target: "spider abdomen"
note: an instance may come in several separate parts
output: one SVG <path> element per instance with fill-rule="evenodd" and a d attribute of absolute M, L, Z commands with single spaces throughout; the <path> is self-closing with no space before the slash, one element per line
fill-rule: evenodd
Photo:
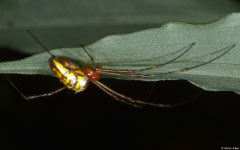
<path fill-rule="evenodd" d="M 52 70 L 56 75 L 62 83 L 70 89 L 74 91 L 79 92 L 83 91 L 87 88 L 89 80 L 80 67 L 79 67 L 73 63 L 63 58 L 55 57 L 49 62 L 49 63 Z"/>

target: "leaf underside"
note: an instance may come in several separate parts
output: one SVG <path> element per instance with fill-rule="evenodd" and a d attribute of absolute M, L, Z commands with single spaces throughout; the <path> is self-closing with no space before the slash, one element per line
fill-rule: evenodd
<path fill-rule="evenodd" d="M 117 70 L 122 69 L 139 69 L 149 67 L 166 62 L 181 54 L 184 50 L 183 48 L 192 43 L 196 43 L 188 52 L 174 62 L 161 68 L 144 71 L 143 74 L 148 74 L 171 71 L 200 64 L 216 57 L 222 53 L 221 49 L 236 44 L 234 48 L 220 58 L 208 64 L 185 72 L 168 75 L 164 75 L 152 78 L 133 78 L 129 77 L 101 76 L 106 77 L 127 80 L 158 81 L 163 80 L 173 80 L 182 79 L 187 80 L 193 84 L 206 90 L 217 91 L 232 91 L 240 94 L 240 84 L 238 84 L 240 80 L 240 51 L 239 47 L 240 31 L 240 14 L 235 13 L 225 17 L 222 19 L 208 24 L 196 25 L 181 23 L 168 23 L 159 28 L 155 28 L 128 34 L 108 36 L 86 47 L 88 51 L 94 59 L 95 63 L 102 68 L 107 69 L 113 69 Z M 24 74 L 32 74 L 53 75 L 48 63 L 50 57 L 47 51 L 21 60 L 9 62 L 4 62 L 0 63 L 0 73 L 9 74 L 7 73 Z M 51 50 L 52 53 L 56 55 L 73 61 L 81 66 L 91 65 L 90 57 L 79 47 L 75 48 L 64 48 Z"/>

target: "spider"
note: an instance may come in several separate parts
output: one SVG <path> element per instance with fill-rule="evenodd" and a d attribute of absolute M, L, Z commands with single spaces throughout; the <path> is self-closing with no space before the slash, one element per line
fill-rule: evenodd
<path fill-rule="evenodd" d="M 41 45 L 41 47 L 47 51 L 51 57 L 49 61 L 50 68 L 64 85 L 64 86 L 58 89 L 51 92 L 38 95 L 30 96 L 25 96 L 14 84 L 5 74 L 5 76 L 10 83 L 25 100 L 35 99 L 40 97 L 51 96 L 67 88 L 74 91 L 76 93 L 84 91 L 87 87 L 90 81 L 102 90 L 107 94 L 112 97 L 116 100 L 139 108 L 145 105 L 160 107 L 165 107 L 167 108 L 182 105 L 187 101 L 181 103 L 175 104 L 169 105 L 171 104 L 158 104 L 135 99 L 124 95 L 112 89 L 99 81 L 101 74 L 107 75 L 120 76 L 144 78 L 149 78 L 164 75 L 183 72 L 196 68 L 203 66 L 219 58 L 225 54 L 232 49 L 236 45 L 228 46 L 222 50 L 227 50 L 216 57 L 201 64 L 196 65 L 191 67 L 188 67 L 177 70 L 167 72 L 152 74 L 141 74 L 142 71 L 153 69 L 160 68 L 173 62 L 182 56 L 190 50 L 196 43 L 192 43 L 186 47 L 186 50 L 176 57 L 164 63 L 154 66 L 146 68 L 135 70 L 115 70 L 105 69 L 93 67 L 86 67 L 82 68 L 70 61 L 60 57 L 58 57 L 51 53 L 36 37 L 30 30 L 26 30 L 36 42 Z M 86 53 L 90 58 L 93 64 L 94 64 L 93 58 L 83 46 L 81 46 Z"/>

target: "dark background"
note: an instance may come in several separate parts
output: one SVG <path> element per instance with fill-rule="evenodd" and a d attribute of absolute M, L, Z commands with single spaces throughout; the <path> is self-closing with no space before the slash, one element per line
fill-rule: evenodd
<path fill-rule="evenodd" d="M 0 126 L 1 145 L 9 148 L 18 149 L 24 148 L 39 149 L 89 149 L 94 148 L 98 149 L 102 148 L 107 149 L 149 149 L 153 150 L 158 149 L 164 150 L 177 149 L 197 150 L 204 149 L 221 149 L 222 146 L 227 147 L 240 146 L 239 141 L 240 125 L 239 121 L 240 107 L 240 96 L 232 92 L 213 92 L 205 91 L 194 101 L 183 106 L 170 109 L 161 109 L 153 107 L 147 107 L 140 109 L 134 108 L 128 105 L 117 102 L 92 84 L 84 92 L 77 94 L 71 91 L 66 90 L 54 96 L 25 101 L 1 74 L 0 81 L 1 85 Z M 202 90 L 185 81 L 162 81 L 155 84 L 153 93 L 148 101 L 159 103 L 169 103 L 171 104 L 187 100 L 198 94 Z M 29 95 L 39 94 L 59 88 L 61 85 L 57 78 L 46 76 L 8 75 L 24 94 Z M 146 100 L 149 95 L 153 83 L 149 82 L 131 81 L 127 81 L 111 79 L 102 79 L 101 81 L 118 91 L 132 97 Z M 28 56 L 16 52 L 10 49 L 1 48 L 1 55 L 9 60 L 20 59 Z"/>

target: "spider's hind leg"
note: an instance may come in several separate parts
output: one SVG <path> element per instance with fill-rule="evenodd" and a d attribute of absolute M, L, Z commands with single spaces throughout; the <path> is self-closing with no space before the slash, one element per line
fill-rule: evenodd
<path fill-rule="evenodd" d="M 164 63 L 163 63 L 153 66 L 141 69 L 135 70 L 118 70 L 102 69 L 96 69 L 96 70 L 104 72 L 120 73 L 136 73 L 148 70 L 159 68 L 163 67 L 175 61 L 181 57 L 189 51 L 195 44 L 196 43 L 192 43 L 186 47 L 182 48 L 181 50 L 187 49 L 179 55 L 172 59 Z"/>
<path fill-rule="evenodd" d="M 225 51 L 216 57 L 200 64 L 189 67 L 187 67 L 180 69 L 166 72 L 162 72 L 154 74 L 134 74 L 126 73 L 122 73 L 107 71 L 103 71 L 101 72 L 102 74 L 118 76 L 134 77 L 145 78 L 149 78 L 158 76 L 167 75 L 171 74 L 184 72 L 200 67 L 210 63 L 216 60 L 224 55 L 236 46 L 234 43 L 233 45 L 226 47 L 220 50 L 227 50 Z"/>

